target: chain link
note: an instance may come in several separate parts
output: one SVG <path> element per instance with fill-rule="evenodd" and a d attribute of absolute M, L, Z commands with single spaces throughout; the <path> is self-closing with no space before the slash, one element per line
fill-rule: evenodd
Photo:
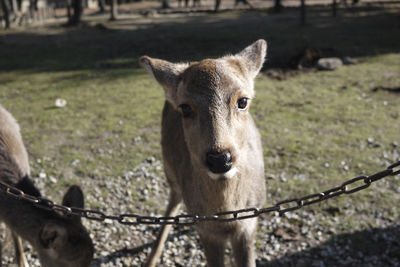
<path fill-rule="evenodd" d="M 75 208 L 56 204 L 52 201 L 41 197 L 37 197 L 26 194 L 21 190 L 0 181 L 0 191 L 13 198 L 29 202 L 35 206 L 42 209 L 68 215 L 77 216 L 96 221 L 113 220 L 125 225 L 137 225 L 141 224 L 154 225 L 173 225 L 188 226 L 207 221 L 224 222 L 229 222 L 257 217 L 263 214 L 274 212 L 278 212 L 280 216 L 288 212 L 296 210 L 306 206 L 318 203 L 345 194 L 351 194 L 367 188 L 373 183 L 388 176 L 395 176 L 400 174 L 400 160 L 390 166 L 386 169 L 369 176 L 360 176 L 346 181 L 340 185 L 319 193 L 310 194 L 300 198 L 294 198 L 281 201 L 274 206 L 259 209 L 257 208 L 250 208 L 231 211 L 219 212 L 209 216 L 203 216 L 192 214 L 184 214 L 172 217 L 143 216 L 136 214 L 107 215 L 99 210 L 95 210 Z"/>

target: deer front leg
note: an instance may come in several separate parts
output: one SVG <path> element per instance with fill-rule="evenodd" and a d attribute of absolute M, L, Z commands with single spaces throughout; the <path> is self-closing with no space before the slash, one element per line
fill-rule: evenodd
<path fill-rule="evenodd" d="M 156 266 L 156 264 L 162 253 L 163 247 L 165 242 L 172 227 L 172 225 L 162 225 L 157 237 L 152 247 L 150 255 L 148 256 L 144 265 L 146 267 L 152 267 Z M 171 217 L 176 216 L 178 212 L 181 205 L 182 200 L 181 196 L 177 193 L 172 190 L 170 194 L 170 199 L 168 205 L 165 215 L 167 217 Z"/>
<path fill-rule="evenodd" d="M 29 267 L 29 265 L 27 261 L 25 256 L 23 247 L 22 242 L 22 240 L 16 233 L 12 232 L 12 236 L 14 244 L 15 252 L 15 260 L 18 266 L 21 267 Z"/>
<path fill-rule="evenodd" d="M 210 234 L 206 234 L 202 233 L 199 232 L 201 244 L 203 245 L 207 261 L 207 266 L 210 267 L 223 267 L 224 265 L 224 259 L 225 241 L 217 238 L 214 236 L 210 236 Z"/>
<path fill-rule="evenodd" d="M 256 229 L 257 219 L 250 219 L 241 222 L 243 226 L 239 228 L 243 231 L 239 231 L 231 238 L 232 249 L 235 261 L 237 267 L 256 267 L 255 260 L 254 241 Z"/>

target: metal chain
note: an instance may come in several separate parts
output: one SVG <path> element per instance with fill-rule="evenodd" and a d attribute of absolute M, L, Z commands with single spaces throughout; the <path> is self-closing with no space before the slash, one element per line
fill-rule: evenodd
<path fill-rule="evenodd" d="M 389 176 L 395 176 L 400 174 L 400 160 L 384 170 L 369 176 L 360 176 L 346 181 L 339 186 L 330 189 L 319 193 L 312 194 L 299 198 L 290 199 L 279 202 L 274 206 L 259 209 L 257 208 L 250 208 L 216 213 L 210 216 L 205 216 L 193 214 L 185 214 L 172 217 L 143 216 L 135 214 L 108 215 L 98 210 L 83 209 L 63 206 L 57 204 L 50 200 L 40 197 L 36 197 L 26 194 L 21 190 L 0 181 L 0 191 L 14 198 L 32 203 L 37 207 L 45 210 L 52 211 L 66 215 L 80 216 L 87 219 L 96 221 L 113 220 L 125 225 L 136 225 L 140 224 L 157 225 L 165 225 L 169 224 L 185 226 L 192 225 L 205 221 L 222 222 L 229 222 L 257 217 L 263 214 L 274 212 L 279 212 L 280 216 L 290 211 L 294 211 L 303 207 L 317 203 L 345 194 L 351 194 L 367 188 L 374 182 Z"/>

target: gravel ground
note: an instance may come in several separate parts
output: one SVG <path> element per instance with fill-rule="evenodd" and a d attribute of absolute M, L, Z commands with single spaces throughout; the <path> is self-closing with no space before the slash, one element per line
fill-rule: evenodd
<path fill-rule="evenodd" d="M 374 213 L 374 219 L 379 228 L 363 227 L 355 226 L 356 231 L 342 233 L 338 225 L 344 216 L 351 216 L 357 211 L 349 205 L 339 215 L 336 210 L 332 210 L 330 214 L 315 212 L 311 209 L 288 213 L 283 218 L 274 214 L 262 215 L 259 224 L 259 229 L 257 239 L 257 266 L 313 266 L 317 267 L 332 266 L 400 266 L 400 227 L 397 221 L 388 218 L 378 212 Z M 120 177 L 101 179 L 89 179 L 82 181 L 82 188 L 92 188 L 95 194 L 86 194 L 86 199 L 88 203 L 95 201 L 109 207 L 103 212 L 110 214 L 132 212 L 144 215 L 148 214 L 153 215 L 162 214 L 162 210 L 146 205 L 151 198 L 156 199 L 159 206 L 166 206 L 167 193 L 168 189 L 162 175 L 162 163 L 152 157 L 136 167 L 127 171 Z M 98 222 L 85 220 L 85 224 L 89 230 L 94 241 L 96 252 L 92 266 L 140 266 L 148 254 L 151 243 L 159 228 L 145 225 L 135 226 L 125 226 L 113 221 Z M 189 227 L 174 227 L 173 231 L 163 253 L 161 266 L 205 266 L 205 258 L 200 246 L 199 239 L 193 228 Z M 13 266 L 13 258 L 12 245 L 9 234 L 5 231 L 1 231 L 1 239 L 3 246 L 3 253 L 2 262 L 3 266 Z M 26 248 L 28 259 L 32 266 L 40 266 L 37 258 L 30 245 L 26 243 Z M 39 173 L 35 179 L 39 188 L 46 194 L 45 183 L 48 178 L 44 173 Z M 126 185 L 133 181 L 140 186 L 138 201 Z M 226 262 L 232 266 L 229 247 L 226 251 Z M 331 226 L 320 222 L 332 221 Z M 138 203 L 133 208 L 129 203 Z M 109 193 L 104 195 L 104 189 Z"/>

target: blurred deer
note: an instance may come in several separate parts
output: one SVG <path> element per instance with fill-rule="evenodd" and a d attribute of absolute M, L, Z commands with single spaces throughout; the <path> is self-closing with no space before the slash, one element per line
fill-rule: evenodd
<path fill-rule="evenodd" d="M 170 186 L 169 202 L 165 216 L 175 216 L 178 212 L 183 199 L 189 213 L 201 215 L 210 215 L 219 212 L 262 206 L 265 201 L 265 188 L 263 156 L 260 135 L 249 112 L 250 105 L 254 97 L 254 80 L 262 66 L 266 55 L 267 43 L 263 40 L 259 40 L 235 55 L 230 55 L 216 59 L 207 59 L 190 64 L 170 62 L 145 56 L 140 58 L 140 63 L 158 82 L 163 87 L 166 98 L 162 118 L 162 145 L 165 173 Z M 213 222 L 202 222 L 196 227 L 206 254 L 208 266 L 224 266 L 224 248 L 227 241 L 231 242 L 235 262 L 238 267 L 255 266 L 254 240 L 256 231 L 257 218 L 223 223 Z M 144 266 L 155 266 L 159 258 L 171 227 L 165 224 L 161 229 Z"/>
<path fill-rule="evenodd" d="M 90 265 L 93 255 L 93 247 L 91 239 L 81 222 L 80 218 L 76 216 L 68 216 L 60 215 L 54 212 L 36 208 L 33 204 L 12 198 L 3 192 L 0 192 L 0 221 L 5 222 L 7 226 L 11 229 L 14 241 L 16 253 L 16 259 L 19 266 L 29 266 L 24 255 L 23 247 L 20 237 L 30 242 L 38 254 L 41 266 L 48 267 L 82 267 Z M 0 181 L 16 187 L 33 196 L 40 196 L 40 192 L 35 188 L 29 177 L 30 172 L 27 154 L 21 138 L 19 126 L 11 114 L 0 105 Z M 83 208 L 84 204 L 84 197 L 81 189 L 77 186 L 71 186 L 65 195 L 63 201 L 63 205 L 71 207 Z"/>

